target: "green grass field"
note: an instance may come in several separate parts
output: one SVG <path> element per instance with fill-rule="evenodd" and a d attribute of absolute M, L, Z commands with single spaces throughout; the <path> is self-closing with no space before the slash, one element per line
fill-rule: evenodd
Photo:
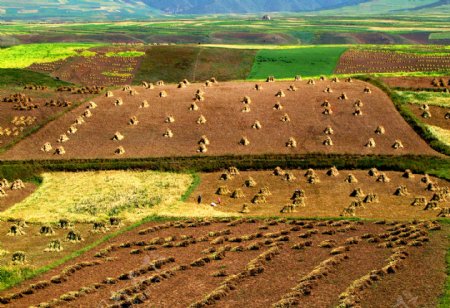
<path fill-rule="evenodd" d="M 40 85 L 44 86 L 55 87 L 66 85 L 69 85 L 69 83 L 63 81 L 57 80 L 47 75 L 40 73 L 30 71 L 21 69 L 0 69 L 0 86 L 22 86 L 28 84 Z"/>
<path fill-rule="evenodd" d="M 28 44 L 15 46 L 3 49 L 0 49 L 0 68 L 24 68 L 29 66 L 34 63 L 43 63 L 52 62 L 65 59 L 69 57 L 77 55 L 77 50 L 82 50 L 97 46 L 100 44 L 78 43 L 58 43 L 56 44 Z"/>
<path fill-rule="evenodd" d="M 301 75 L 306 77 L 310 76 L 329 75 L 333 74 L 334 70 L 341 55 L 348 48 L 341 46 L 322 46 L 318 47 L 307 47 L 292 49 L 282 49 L 260 50 L 257 55 L 251 72 L 247 79 L 262 79 L 268 76 L 274 76 L 277 78 L 292 78 L 296 75 Z"/>

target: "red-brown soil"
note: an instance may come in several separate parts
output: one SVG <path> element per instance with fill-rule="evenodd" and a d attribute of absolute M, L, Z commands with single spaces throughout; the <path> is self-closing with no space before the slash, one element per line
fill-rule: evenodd
<path fill-rule="evenodd" d="M 427 185 L 420 181 L 423 176 L 416 174 L 413 180 L 402 177 L 403 173 L 399 172 L 385 172 L 391 181 L 387 183 L 376 182 L 376 177 L 369 176 L 368 171 L 358 170 L 342 170 L 338 176 L 334 177 L 326 175 L 326 170 L 315 170 L 321 182 L 313 185 L 306 182 L 305 170 L 293 170 L 292 172 L 296 178 L 293 182 L 284 181 L 280 176 L 274 176 L 272 171 L 248 171 L 242 172 L 230 180 L 225 181 L 220 179 L 223 172 L 205 173 L 201 175 L 201 183 L 190 199 L 191 203 L 196 201 L 197 196 L 201 195 L 206 206 L 213 202 L 218 203 L 218 197 L 222 203 L 216 207 L 218 211 L 237 213 L 242 210 L 243 204 L 248 204 L 250 211 L 249 216 L 264 216 L 327 217 L 338 217 L 356 198 L 350 196 L 356 188 L 361 188 L 364 194 L 375 193 L 379 198 L 379 203 L 364 204 L 363 208 L 356 209 L 356 217 L 372 219 L 395 219 L 399 220 L 420 219 L 435 219 L 441 210 L 424 210 L 424 206 L 410 206 L 415 198 L 421 196 L 426 197 L 427 201 L 431 199 L 435 192 L 425 190 Z M 292 203 L 291 199 L 296 189 L 304 189 L 306 196 L 306 207 L 297 207 L 296 213 L 280 214 L 283 207 Z M 269 188 L 271 195 L 266 197 L 266 203 L 260 204 L 252 204 L 252 199 L 264 186 Z M 395 196 L 394 193 L 400 185 L 405 185 L 410 194 L 406 196 Z M 240 187 L 246 197 L 236 199 L 232 198 L 230 194 Z M 220 186 L 227 186 L 231 193 L 219 196 L 215 193 Z M 250 177 L 256 181 L 256 187 L 246 187 L 243 183 Z M 443 187 L 448 187 L 450 183 L 433 177 L 432 181 Z M 359 183 L 346 183 L 345 178 L 352 173 Z M 441 207 L 450 207 L 449 201 L 440 204 Z"/>
<path fill-rule="evenodd" d="M 293 39 L 289 35 L 276 33 L 251 33 L 229 32 L 217 32 L 211 35 L 212 43 L 228 43 L 232 42 L 235 43 L 258 44 L 285 44 L 292 43 Z"/>
<path fill-rule="evenodd" d="M 302 307 L 336 306 L 340 303 L 339 295 L 347 290 L 352 282 L 375 270 L 377 280 L 357 292 L 365 306 L 376 307 L 393 306 L 404 291 L 415 294 L 419 306 L 434 306 L 443 289 L 445 278 L 445 254 L 448 241 L 445 236 L 449 227 L 443 226 L 443 231 L 429 231 L 437 225 L 428 223 L 379 225 L 371 223 L 345 222 L 318 222 L 296 221 L 287 223 L 272 221 L 249 221 L 232 222 L 214 222 L 208 224 L 197 222 L 175 222 L 163 224 L 158 227 L 153 223 L 123 234 L 98 248 L 43 275 L 2 293 L 4 305 L 8 307 L 27 307 L 45 302 L 54 307 L 79 307 L 124 305 L 132 303 L 155 307 L 185 307 L 195 303 L 195 307 L 205 307 L 203 299 L 209 297 L 208 303 L 216 307 L 232 307 L 248 305 L 252 307 L 268 307 L 291 295 Z M 332 248 L 322 248 L 318 246 L 325 240 L 334 240 L 336 247 L 343 247 L 344 252 L 334 256 L 330 255 Z M 309 296 L 290 292 L 302 282 L 311 283 Z M 29 286 L 41 281 L 43 288 L 29 290 Z M 309 241 L 311 245 L 298 249 L 292 249 L 294 245 L 303 244 Z M 221 270 L 226 277 L 214 277 Z M 226 280 L 228 288 L 218 289 Z M 207 262 L 193 262 L 205 257 Z M 330 261 L 326 265 L 318 266 L 325 260 Z M 353 244 L 348 243 L 349 238 L 356 240 Z M 234 251 L 239 245 L 243 251 Z M 420 281 L 416 277 L 418 272 L 421 276 Z M 226 235 L 216 234 L 222 230 Z M 57 275 L 63 280 L 58 282 Z"/>
<path fill-rule="evenodd" d="M 393 52 L 372 51 L 356 50 L 350 49 L 343 54 L 340 59 L 335 71 L 339 74 L 366 73 L 378 73 L 401 72 L 415 72 L 438 71 L 448 70 L 450 67 L 450 55 L 446 56 L 426 56 Z"/>
<path fill-rule="evenodd" d="M 450 119 L 445 119 L 446 114 L 450 113 L 450 108 L 441 107 L 437 106 L 429 106 L 429 113 L 431 114 L 431 118 L 424 118 L 422 115 L 424 114 L 424 110 L 422 110 L 420 105 L 414 104 L 408 104 L 410 109 L 421 121 L 429 125 L 437 126 L 445 129 L 450 130 Z"/>
<path fill-rule="evenodd" d="M 269 153 L 284 154 L 313 153 L 386 154 L 398 155 L 407 154 L 437 154 L 413 130 L 398 113 L 386 94 L 373 86 L 360 81 L 332 83 L 328 81 L 317 81 L 315 86 L 307 85 L 306 81 L 263 83 L 264 90 L 256 91 L 252 82 L 226 82 L 209 87 L 199 84 L 193 84 L 181 90 L 174 85 L 161 86 L 152 90 L 136 87 L 139 94 L 132 96 L 122 90 L 115 90 L 113 98 L 99 97 L 94 100 L 99 107 L 91 111 L 93 116 L 85 119 L 85 123 L 79 126 L 76 134 L 69 136 L 71 140 L 63 144 L 66 155 L 55 155 L 51 152 L 45 153 L 40 150 L 44 143 L 49 142 L 55 145 L 59 136 L 67 131 L 77 117 L 85 111 L 86 105 L 66 114 L 15 146 L 0 158 L 7 159 L 48 159 L 186 156 L 198 155 L 198 143 L 202 135 L 206 135 L 211 143 L 208 147 L 208 152 L 201 155 L 246 154 L 264 154 Z M 189 111 L 196 89 L 203 89 L 205 101 L 197 103 L 199 110 Z M 329 125 L 334 131 L 332 138 L 334 145 L 326 147 L 323 143 L 326 138 L 324 131 Z M 364 104 L 361 116 L 354 116 L 354 102 L 360 98 Z M 249 113 L 242 113 L 244 105 L 241 101 L 245 95 L 252 99 Z M 324 115 L 322 104 L 326 99 L 330 102 L 333 115 Z M 297 148 L 289 148 L 285 145 L 291 136 L 297 141 Z M 386 128 L 386 135 L 376 135 L 375 130 L 380 124 Z M 395 150 L 392 146 L 397 139 L 403 142 L 404 148 Z M 117 131 L 126 137 L 121 141 L 111 140 Z M 238 143 L 244 135 L 251 142 L 247 147 Z M 376 148 L 370 148 L 365 146 L 371 137 L 376 141 Z M 115 150 L 122 145 L 126 151 L 124 155 L 114 155 Z M 287 97 L 278 98 L 274 95 L 282 88 Z M 263 128 L 258 130 L 251 127 L 258 119 Z M 174 138 L 166 138 L 162 135 L 170 128 Z M 165 124 L 165 119 L 172 114 L 176 122 Z M 201 125 L 196 123 L 202 114 L 208 122 Z M 149 102 L 150 108 L 138 108 L 145 99 Z M 134 115 L 139 121 L 138 125 L 128 125 Z M 274 110 L 273 106 L 279 101 L 284 110 Z M 346 93 L 349 100 L 338 100 L 341 93 Z M 124 105 L 114 106 L 119 97 L 123 98 Z M 287 90 L 292 83 L 299 89 L 295 92 Z M 281 122 L 284 113 L 289 116 L 290 122 Z M 159 98 L 160 91 L 166 91 L 169 97 Z M 333 93 L 324 93 L 326 86 L 332 87 Z M 372 90 L 371 94 L 363 93 L 366 86 Z"/>
<path fill-rule="evenodd" d="M 434 77 L 386 77 L 381 80 L 391 87 L 402 88 L 420 89 L 423 88 L 434 88 L 438 89 L 444 87 L 437 87 L 432 84 Z M 450 81 L 450 77 L 441 77 L 435 78 L 438 80 L 442 78 L 446 83 L 448 87 L 450 87 L 449 83 Z"/>
<path fill-rule="evenodd" d="M 0 136 L 0 147 L 3 147 L 20 137 L 25 133 L 46 121 L 51 117 L 61 112 L 65 111 L 68 107 L 53 107 L 45 106 L 45 103 L 51 100 L 69 101 L 73 104 L 76 104 L 87 99 L 88 95 L 82 94 L 73 94 L 69 92 L 58 92 L 54 89 L 36 90 L 27 90 L 20 88 L 0 88 L 0 127 L 4 130 L 8 128 L 12 132 L 9 136 L 5 133 Z M 11 102 L 2 102 L 3 98 L 7 98 L 11 95 L 17 94 L 21 93 L 32 99 L 31 103 L 39 107 L 27 111 L 15 110 L 14 107 L 17 103 Z M 22 125 L 16 125 L 11 122 L 15 117 L 28 117 L 35 118 L 32 124 L 24 126 Z M 16 127 L 17 133 L 14 132 Z"/>
<path fill-rule="evenodd" d="M 26 198 L 33 193 L 36 189 L 37 188 L 35 184 L 31 183 L 24 183 L 25 187 L 25 188 L 18 190 L 14 190 L 6 189 L 5 191 L 7 195 L 3 197 L 0 197 L 0 211 L 3 211 L 16 204 L 20 202 Z"/>

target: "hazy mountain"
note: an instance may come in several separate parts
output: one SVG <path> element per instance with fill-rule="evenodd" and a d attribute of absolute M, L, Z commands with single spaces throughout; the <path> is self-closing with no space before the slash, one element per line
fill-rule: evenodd
<path fill-rule="evenodd" d="M 0 21 L 21 20 L 93 21 L 146 19 L 164 14 L 216 14 L 239 13 L 288 12 L 329 12 L 333 14 L 361 14 L 374 13 L 381 14 L 429 10 L 439 12 L 440 8 L 447 8 L 450 0 L 320 0 L 102 0 L 98 1 L 86 0 L 0 0 Z"/>

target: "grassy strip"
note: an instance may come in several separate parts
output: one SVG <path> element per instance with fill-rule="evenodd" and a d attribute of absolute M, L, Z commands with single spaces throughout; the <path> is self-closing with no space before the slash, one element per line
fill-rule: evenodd
<path fill-rule="evenodd" d="M 2 280 L 0 286 L 0 291 L 13 287 L 21 283 L 26 280 L 31 279 L 35 277 L 43 274 L 63 264 L 80 256 L 85 253 L 110 240 L 124 233 L 132 230 L 137 228 L 146 223 L 162 221 L 171 219 L 158 216 L 150 216 L 138 222 L 117 231 L 113 233 L 109 234 L 102 238 L 89 245 L 62 258 L 48 265 L 34 270 L 27 268 L 19 270 L 15 272 L 9 272 L 10 276 L 5 270 L 0 269 L 1 274 L 3 271 Z M 3 278 L 7 278 L 4 281 Z"/>
<path fill-rule="evenodd" d="M 193 180 L 191 184 L 185 193 L 181 196 L 180 200 L 183 202 L 186 202 L 192 194 L 197 188 L 200 184 L 201 182 L 201 178 L 199 174 L 197 173 L 193 172 L 191 173 Z"/>
<path fill-rule="evenodd" d="M 435 150 L 441 153 L 446 155 L 450 155 L 450 147 L 439 140 L 434 135 L 428 128 L 425 124 L 421 122 L 407 106 L 408 101 L 401 95 L 392 90 L 385 84 L 381 81 L 373 78 L 369 76 L 357 76 L 356 78 L 372 84 L 376 86 L 382 90 L 390 97 L 398 111 L 402 116 L 419 135 Z"/>
<path fill-rule="evenodd" d="M 52 77 L 45 74 L 31 71 L 23 69 L 0 69 L 0 86 L 7 86 L 20 87 L 29 84 L 43 86 L 54 87 L 71 85 L 70 83 L 56 79 Z"/>
<path fill-rule="evenodd" d="M 19 178 L 26 179 L 34 178 L 43 172 L 62 171 L 69 171 L 73 172 L 91 170 L 120 170 L 139 169 L 178 172 L 211 172 L 234 166 L 242 170 L 268 170 L 279 166 L 286 169 L 299 168 L 327 168 L 334 166 L 340 169 L 368 169 L 374 167 L 384 170 L 402 171 L 406 169 L 410 169 L 417 173 L 429 173 L 450 180 L 450 159 L 443 157 L 405 155 L 401 156 L 385 155 L 353 155 L 321 154 L 317 153 L 302 155 L 278 155 L 216 156 L 170 157 L 135 159 L 98 160 L 36 161 L 0 161 L 0 177 L 11 179 Z"/>

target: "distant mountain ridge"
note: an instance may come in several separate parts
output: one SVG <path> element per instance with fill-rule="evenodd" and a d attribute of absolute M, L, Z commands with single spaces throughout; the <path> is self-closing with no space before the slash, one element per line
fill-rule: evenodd
<path fill-rule="evenodd" d="M 35 0 L 31 1 L 19 0 L 0 0 L 0 21 L 22 20 L 31 21 L 51 20 L 62 21 L 104 21 L 127 20 L 141 20 L 164 15 L 187 15 L 196 14 L 200 15 L 215 14 L 231 14 L 285 12 L 327 12 L 358 15 L 363 14 L 382 14 L 404 12 L 427 9 L 438 10 L 449 5 L 450 0 L 320 0 L 101 0 L 97 1 L 89 0 Z"/>

